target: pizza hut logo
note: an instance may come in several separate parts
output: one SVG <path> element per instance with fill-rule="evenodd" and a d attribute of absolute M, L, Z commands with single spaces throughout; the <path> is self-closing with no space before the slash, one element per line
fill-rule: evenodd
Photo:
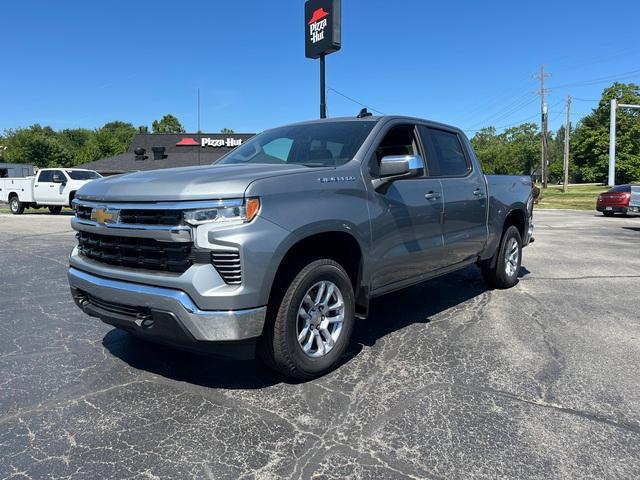
<path fill-rule="evenodd" d="M 182 138 L 182 139 L 176 143 L 176 146 L 199 146 L 200 144 L 198 141 L 193 138 L 190 137 Z"/>
<path fill-rule="evenodd" d="M 322 7 L 317 9 L 313 12 L 312 17 L 308 23 L 309 29 L 310 41 L 314 44 L 324 39 L 325 35 L 325 30 L 328 24 L 327 19 L 330 13 L 326 12 Z"/>

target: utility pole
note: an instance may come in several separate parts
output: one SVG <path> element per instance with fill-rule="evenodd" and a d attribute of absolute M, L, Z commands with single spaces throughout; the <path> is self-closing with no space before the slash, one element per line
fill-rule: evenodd
<path fill-rule="evenodd" d="M 563 192 L 566 193 L 568 192 L 569 160 L 570 136 L 571 125 L 570 120 L 571 96 L 569 94 L 567 97 L 567 112 L 565 132 L 564 145 L 564 175 Z"/>
<path fill-rule="evenodd" d="M 544 72 L 544 65 L 541 65 L 539 75 L 534 77 L 540 80 L 540 89 L 537 93 L 541 96 L 541 179 L 543 188 L 547 188 L 548 153 L 547 142 L 547 106 L 545 102 L 545 94 L 550 92 L 550 90 L 544 88 L 544 79 L 552 75 Z"/>

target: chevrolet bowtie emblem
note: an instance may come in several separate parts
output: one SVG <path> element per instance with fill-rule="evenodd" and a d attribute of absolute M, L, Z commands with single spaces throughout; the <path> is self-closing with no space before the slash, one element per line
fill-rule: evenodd
<path fill-rule="evenodd" d="M 91 213 L 91 220 L 95 221 L 100 224 L 113 223 L 117 223 L 119 210 L 110 210 L 103 208 L 94 208 Z"/>

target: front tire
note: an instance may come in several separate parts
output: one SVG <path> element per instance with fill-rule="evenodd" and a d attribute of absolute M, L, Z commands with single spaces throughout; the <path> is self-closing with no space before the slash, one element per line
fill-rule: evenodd
<path fill-rule="evenodd" d="M 9 202 L 10 210 L 12 214 L 17 215 L 23 214 L 25 207 L 25 205 L 21 202 L 17 196 L 13 196 L 10 200 Z"/>
<path fill-rule="evenodd" d="M 522 256 L 522 241 L 521 236 L 517 228 L 512 225 L 505 230 L 499 248 L 491 262 L 481 264 L 481 268 L 483 276 L 488 285 L 493 288 L 504 289 L 510 288 L 518 283 L 518 275 L 520 268 Z M 490 266 L 493 262 L 493 267 Z"/>
<path fill-rule="evenodd" d="M 349 343 L 355 320 L 355 298 L 350 278 L 342 266 L 331 259 L 319 259 L 306 264 L 303 268 L 291 272 L 285 279 L 293 278 L 288 285 L 283 285 L 281 295 L 276 295 L 269 307 L 270 318 L 265 328 L 265 333 L 260 346 L 259 354 L 268 365 L 288 377 L 305 380 L 319 376 L 331 370 L 343 355 Z"/>
<path fill-rule="evenodd" d="M 62 206 L 49 206 L 48 209 L 51 215 L 58 215 L 60 214 L 62 210 Z"/>

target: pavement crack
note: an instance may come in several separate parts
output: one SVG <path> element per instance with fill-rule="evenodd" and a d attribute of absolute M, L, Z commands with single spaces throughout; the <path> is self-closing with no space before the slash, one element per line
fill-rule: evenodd
<path fill-rule="evenodd" d="M 147 379 L 134 379 L 132 381 L 110 386 L 105 388 L 88 392 L 76 397 L 66 398 L 57 398 L 31 409 L 23 410 L 1 417 L 0 418 L 0 426 L 16 419 L 21 420 L 26 416 L 31 416 L 45 411 L 80 402 L 84 402 L 92 406 L 94 406 L 86 399 L 121 388 L 136 384 L 144 383 L 148 381 Z"/>

